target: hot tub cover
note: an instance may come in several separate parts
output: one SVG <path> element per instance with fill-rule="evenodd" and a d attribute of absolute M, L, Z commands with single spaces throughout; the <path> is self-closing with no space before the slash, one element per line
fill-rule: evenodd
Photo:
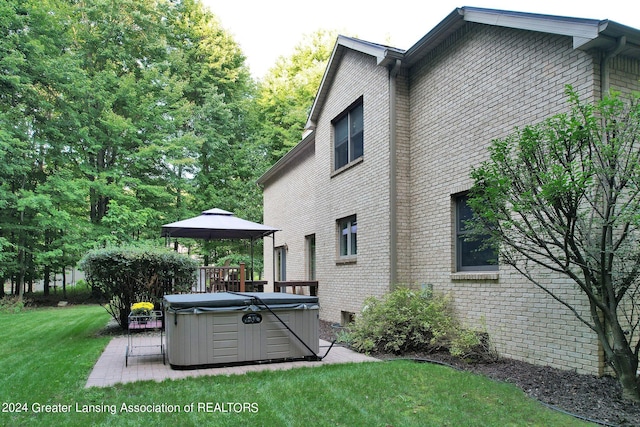
<path fill-rule="evenodd" d="M 181 313 L 188 313 L 214 311 L 257 311 L 267 307 L 273 309 L 318 309 L 318 296 L 313 296 L 299 295 L 284 293 L 265 293 L 253 292 L 237 293 L 221 292 L 219 293 L 188 294 L 164 295 L 165 305 L 168 312 Z"/>

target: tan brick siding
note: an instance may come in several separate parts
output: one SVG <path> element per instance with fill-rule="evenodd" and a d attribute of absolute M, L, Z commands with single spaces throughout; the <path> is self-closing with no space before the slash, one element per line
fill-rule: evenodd
<path fill-rule="evenodd" d="M 388 136 L 389 124 L 388 71 L 377 66 L 373 58 L 349 50 L 344 57 L 318 121 L 316 133 L 315 153 L 300 161 L 283 176 L 270 180 L 264 188 L 264 223 L 284 230 L 275 234 L 275 246 L 287 244 L 287 280 L 305 280 L 304 237 L 310 234 L 316 234 L 317 279 L 320 285 L 321 318 L 333 322 L 341 322 L 341 312 L 359 312 L 366 295 L 383 295 L 389 288 L 389 169 Z M 360 162 L 336 175 L 333 169 L 333 130 L 331 121 L 362 96 L 363 101 L 364 119 L 364 155 Z M 337 220 L 356 214 L 358 225 L 358 254 L 354 263 L 339 263 Z M 266 279 L 272 279 L 272 248 L 267 239 L 264 250 Z"/>
<path fill-rule="evenodd" d="M 428 284 L 453 296 L 458 313 L 469 326 L 486 329 L 501 355 L 540 364 L 573 369 L 583 373 L 601 373 L 602 353 L 594 334 L 567 309 L 507 267 L 493 273 L 463 274 L 455 272 L 453 195 L 468 190 L 472 184 L 468 172 L 486 158 L 489 141 L 508 135 L 517 126 L 538 122 L 568 108 L 564 85 L 573 84 L 584 102 L 593 102 L 600 94 L 600 55 L 572 49 L 571 38 L 468 23 L 410 70 L 403 69 L 397 78 L 397 219 L 398 282 L 417 285 Z M 275 245 L 288 245 L 287 279 L 306 280 L 304 236 L 316 234 L 317 279 L 320 284 L 321 319 L 340 323 L 342 311 L 358 313 L 366 296 L 386 294 L 390 287 L 389 214 L 389 70 L 376 65 L 376 59 L 348 49 L 341 60 L 317 121 L 315 148 L 299 158 L 280 176 L 269 180 L 264 189 L 265 223 L 283 229 L 275 236 Z M 364 108 L 364 155 L 362 161 L 338 174 L 333 173 L 332 120 L 362 96 Z M 340 264 L 337 253 L 338 235 L 336 220 L 356 214 L 358 222 L 358 254 L 356 263 Z M 615 57 L 611 62 L 610 86 L 628 91 L 639 88 L 639 61 Z M 542 282 L 584 311 L 586 307 L 574 285 L 554 275 L 545 275 Z M 265 239 L 265 267 L 267 279 L 271 279 L 272 244 Z"/>
<path fill-rule="evenodd" d="M 270 180 L 263 190 L 264 206 L 264 223 L 282 230 L 274 233 L 275 247 L 287 245 L 287 257 L 287 280 L 307 280 L 305 253 L 305 236 L 315 233 L 316 211 L 315 213 L 316 181 L 317 177 L 313 143 L 295 158 L 295 167 L 290 167 L 275 179 Z M 265 280 L 270 281 L 266 291 L 273 291 L 273 253 L 274 241 L 268 237 L 264 239 L 264 258 Z"/>
<path fill-rule="evenodd" d="M 342 60 L 319 118 L 316 133 L 316 160 L 318 167 L 318 181 L 316 214 L 318 219 L 316 236 L 318 264 L 317 276 L 320 283 L 321 318 L 334 322 L 341 322 L 341 312 L 359 312 L 365 297 L 369 295 L 383 295 L 389 288 L 389 175 L 389 122 L 388 71 L 376 65 L 375 59 L 363 54 L 348 50 Z M 363 99 L 364 121 L 364 148 L 362 162 L 338 174 L 333 174 L 333 132 L 331 121 L 360 97 Z M 338 264 L 338 234 L 336 220 L 356 214 L 358 225 L 358 251 L 356 264 Z"/>
<path fill-rule="evenodd" d="M 601 354 L 594 334 L 567 309 L 515 273 L 502 268 L 498 280 L 452 280 L 455 263 L 454 252 L 452 195 L 468 189 L 472 183 L 469 177 L 469 170 L 487 157 L 486 147 L 492 139 L 506 136 L 516 126 L 537 122 L 549 116 L 567 109 L 565 85 L 572 84 L 579 92 L 583 101 L 593 101 L 599 86 L 593 59 L 589 53 L 573 50 L 570 38 L 477 25 L 464 27 L 443 50 L 435 52 L 411 72 L 411 185 L 413 189 L 411 209 L 412 278 L 414 282 L 433 284 L 435 289 L 453 294 L 459 314 L 473 326 L 486 328 L 499 352 L 505 356 L 537 363 L 572 368 L 584 373 L 599 373 Z M 551 277 L 548 283 L 580 308 L 585 303 L 573 284 Z"/>

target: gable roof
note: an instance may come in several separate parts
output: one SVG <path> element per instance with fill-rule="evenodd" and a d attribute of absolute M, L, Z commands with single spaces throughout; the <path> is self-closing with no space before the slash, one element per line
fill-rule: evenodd
<path fill-rule="evenodd" d="M 366 54 L 375 57 L 377 61 L 377 65 L 386 66 L 390 64 L 395 63 L 395 59 L 400 59 L 404 56 L 405 50 L 340 35 L 338 37 L 324 74 L 318 91 L 313 103 L 306 127 L 308 129 L 315 129 L 315 123 L 330 87 L 342 57 L 347 50 L 352 50 Z"/>
<path fill-rule="evenodd" d="M 307 128 L 313 129 L 342 56 L 347 49 L 374 56 L 378 65 L 387 66 L 394 64 L 396 59 L 401 59 L 403 67 L 411 67 L 467 22 L 561 35 L 573 37 L 573 45 L 575 49 L 587 50 L 595 48 L 605 50 L 614 49 L 619 38 L 626 37 L 625 47 L 618 54 L 636 57 L 640 57 L 640 30 L 625 26 L 612 21 L 576 18 L 470 7 L 457 8 L 410 48 L 406 51 L 400 49 L 343 36 L 338 37 L 308 119 Z"/>
<path fill-rule="evenodd" d="M 316 123 L 342 58 L 346 51 L 351 50 L 375 57 L 378 65 L 388 67 L 395 65 L 399 59 L 402 67 L 409 68 L 438 46 L 447 38 L 468 22 L 524 30 L 542 32 L 572 37 L 574 49 L 587 50 L 596 49 L 607 51 L 619 48 L 617 54 L 640 58 L 640 30 L 611 21 L 567 17 L 471 7 L 461 7 L 454 10 L 422 38 L 406 51 L 401 49 L 343 36 L 338 37 L 307 120 L 306 129 L 312 133 L 315 129 Z M 296 147 L 284 156 L 257 181 L 262 185 L 279 170 L 283 169 L 299 152 Z M 307 145 L 314 142 L 313 134 L 307 134 L 300 144 Z"/>

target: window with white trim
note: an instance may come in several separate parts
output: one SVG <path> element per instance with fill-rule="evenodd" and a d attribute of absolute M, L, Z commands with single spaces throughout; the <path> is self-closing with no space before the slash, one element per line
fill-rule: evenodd
<path fill-rule="evenodd" d="M 312 281 L 316 281 L 316 237 L 314 233 L 305 237 L 306 251 L 306 261 L 307 279 Z"/>
<path fill-rule="evenodd" d="M 357 254 L 357 223 L 356 216 L 351 216 L 338 221 L 339 243 L 339 255 L 341 258 L 352 257 Z"/>
<path fill-rule="evenodd" d="M 363 156 L 363 106 L 362 99 L 360 99 L 332 122 L 334 129 L 334 170 L 338 170 Z"/>

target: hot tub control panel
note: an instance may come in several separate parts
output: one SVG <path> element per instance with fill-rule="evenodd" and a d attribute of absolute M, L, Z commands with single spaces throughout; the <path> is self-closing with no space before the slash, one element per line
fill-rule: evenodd
<path fill-rule="evenodd" d="M 249 314 L 245 314 L 242 318 L 242 322 L 245 324 L 258 324 L 262 322 L 262 315 L 258 313 L 247 313 Z"/>

